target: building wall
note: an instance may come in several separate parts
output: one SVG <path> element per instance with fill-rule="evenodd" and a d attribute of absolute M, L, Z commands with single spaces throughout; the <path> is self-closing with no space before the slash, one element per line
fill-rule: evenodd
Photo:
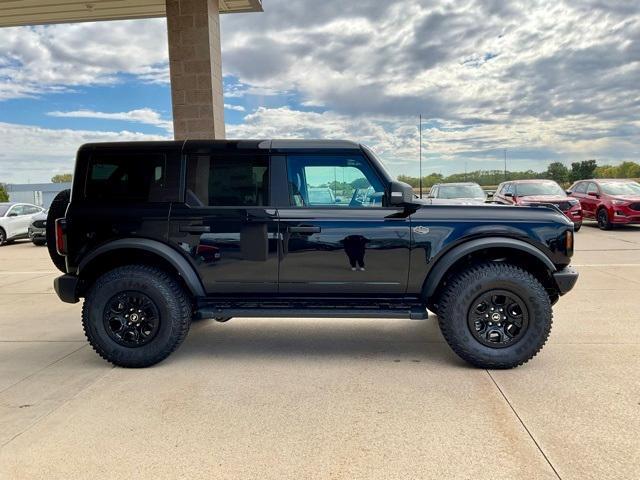
<path fill-rule="evenodd" d="M 16 202 L 29 203 L 48 208 L 55 197 L 60 191 L 71 188 L 71 183 L 49 183 L 47 184 L 7 184 L 7 190 L 10 202 Z"/>

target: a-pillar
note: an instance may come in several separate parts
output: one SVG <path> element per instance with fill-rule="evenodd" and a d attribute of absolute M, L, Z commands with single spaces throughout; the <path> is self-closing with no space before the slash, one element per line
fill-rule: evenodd
<path fill-rule="evenodd" d="M 219 16 L 219 0 L 166 0 L 170 69 L 174 132 L 175 139 L 223 139 L 225 135 Z"/>

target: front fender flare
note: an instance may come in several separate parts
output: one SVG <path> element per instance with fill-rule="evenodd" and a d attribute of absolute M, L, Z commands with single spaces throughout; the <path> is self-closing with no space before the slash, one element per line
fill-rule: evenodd
<path fill-rule="evenodd" d="M 503 237 L 485 237 L 467 241 L 459 245 L 444 253 L 442 257 L 438 259 L 427 275 L 423 289 L 423 294 L 427 299 L 433 296 L 442 280 L 451 266 L 459 260 L 472 253 L 489 248 L 506 248 L 520 251 L 527 254 L 531 255 L 543 263 L 550 273 L 556 272 L 557 269 L 553 262 L 540 250 L 534 246 L 521 240 Z"/>
<path fill-rule="evenodd" d="M 118 250 L 129 249 L 136 249 L 151 253 L 159 256 L 171 264 L 182 277 L 186 285 L 194 296 L 205 296 L 205 290 L 195 269 L 182 254 L 169 246 L 156 240 L 141 238 L 130 238 L 116 240 L 102 245 L 94 250 L 81 261 L 78 268 L 78 276 L 82 276 L 82 271 L 96 259 L 104 254 Z"/>

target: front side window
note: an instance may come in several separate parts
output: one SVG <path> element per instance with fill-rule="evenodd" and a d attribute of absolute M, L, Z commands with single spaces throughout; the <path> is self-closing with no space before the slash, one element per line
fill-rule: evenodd
<path fill-rule="evenodd" d="M 287 158 L 289 193 L 291 205 L 297 207 L 323 207 L 356 208 L 382 207 L 384 194 L 383 184 L 367 161 L 361 155 L 343 156 L 320 156 L 292 155 Z"/>
<path fill-rule="evenodd" d="M 106 153 L 94 155 L 90 158 L 85 190 L 85 196 L 87 200 L 141 202 L 157 202 L 170 201 L 173 199 L 166 197 L 169 193 L 165 187 L 166 177 L 166 160 L 164 154 L 131 154 L 121 153 L 115 154 Z"/>
<path fill-rule="evenodd" d="M 20 216 L 25 215 L 25 206 L 23 205 L 16 205 L 9 211 L 8 215 L 11 216 Z"/>
<path fill-rule="evenodd" d="M 588 184 L 587 194 L 592 193 L 598 193 L 598 189 L 595 183 L 592 182 Z"/>
<path fill-rule="evenodd" d="M 269 183 L 268 156 L 238 155 L 223 153 L 213 155 L 206 154 L 202 155 L 196 154 L 189 157 L 187 173 L 186 203 L 191 206 L 234 207 L 268 206 Z"/>

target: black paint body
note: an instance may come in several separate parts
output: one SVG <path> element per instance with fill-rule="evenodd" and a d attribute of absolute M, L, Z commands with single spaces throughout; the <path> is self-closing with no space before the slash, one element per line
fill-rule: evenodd
<path fill-rule="evenodd" d="M 455 263 L 454 252 L 467 242 L 475 241 L 482 246 L 474 251 L 490 249 L 495 238 L 510 239 L 525 256 L 527 247 L 536 254 L 531 258 L 547 268 L 550 281 L 548 288 L 560 296 L 566 288 L 553 283 L 553 275 L 568 265 L 572 254 L 565 239 L 574 228 L 561 213 L 546 207 L 518 207 L 495 205 L 434 205 L 417 199 L 410 204 L 395 206 L 385 197 L 383 206 L 364 208 L 300 208 L 290 204 L 286 168 L 287 155 L 358 154 L 377 171 L 386 186 L 393 180 L 366 148 L 351 142 L 265 141 L 206 141 L 93 144 L 82 147 L 78 154 L 71 202 L 67 211 L 67 273 L 80 279 L 75 294 L 83 297 L 83 284 L 97 271 L 96 262 L 105 252 L 111 255 L 110 265 L 117 265 L 117 258 L 153 255 L 148 245 L 161 244 L 172 249 L 170 263 L 177 268 L 198 303 L 235 302 L 281 302 L 285 307 L 301 299 L 334 306 L 356 301 L 372 304 L 430 304 L 424 293 L 431 273 L 439 262 Z M 185 203 L 185 180 L 188 156 L 193 154 L 226 155 L 261 155 L 269 159 L 269 204 L 261 207 L 193 207 Z M 119 155 L 160 153 L 166 160 L 166 190 L 157 201 L 108 204 L 86 199 L 85 184 L 88 162 L 93 154 L 106 151 Z M 118 239 L 129 241 L 126 252 L 110 247 Z M 444 276 L 430 281 L 441 282 Z"/>

